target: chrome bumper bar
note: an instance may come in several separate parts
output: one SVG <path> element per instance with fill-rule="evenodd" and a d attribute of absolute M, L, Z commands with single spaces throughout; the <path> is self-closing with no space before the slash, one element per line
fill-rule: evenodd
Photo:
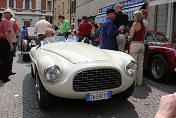
<path fill-rule="evenodd" d="M 22 52 L 22 54 L 29 54 L 29 52 Z"/>

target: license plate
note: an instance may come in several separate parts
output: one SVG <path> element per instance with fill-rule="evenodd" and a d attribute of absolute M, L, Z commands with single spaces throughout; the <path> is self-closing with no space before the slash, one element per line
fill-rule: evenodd
<path fill-rule="evenodd" d="M 110 99 L 111 97 L 111 92 L 110 91 L 108 92 L 100 92 L 90 93 L 86 94 L 86 101 L 93 101 L 106 99 Z"/>

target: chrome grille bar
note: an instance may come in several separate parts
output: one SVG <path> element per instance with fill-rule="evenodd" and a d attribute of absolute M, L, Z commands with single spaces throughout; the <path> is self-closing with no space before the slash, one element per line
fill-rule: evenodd
<path fill-rule="evenodd" d="M 117 70 L 113 69 L 108 69 L 104 68 L 102 69 L 96 69 L 90 70 L 86 70 L 77 74 L 74 79 L 73 82 L 73 90 L 77 92 L 81 92 L 94 91 L 104 90 L 117 88 L 121 86 L 122 82 L 121 80 L 121 76 L 119 72 Z"/>

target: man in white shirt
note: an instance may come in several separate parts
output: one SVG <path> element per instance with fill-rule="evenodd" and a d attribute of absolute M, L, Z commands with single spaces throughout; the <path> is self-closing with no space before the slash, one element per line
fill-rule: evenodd
<path fill-rule="evenodd" d="M 36 43 L 39 44 L 41 40 L 43 40 L 45 37 L 45 33 L 46 29 L 51 28 L 51 24 L 47 21 L 46 21 L 45 17 L 41 17 L 41 20 L 37 22 L 34 26 L 34 34 L 35 32 L 38 36 L 38 39 Z"/>

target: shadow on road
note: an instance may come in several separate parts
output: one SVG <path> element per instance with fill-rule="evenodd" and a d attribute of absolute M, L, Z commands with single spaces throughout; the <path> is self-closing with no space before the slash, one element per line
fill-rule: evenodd
<path fill-rule="evenodd" d="M 36 94 L 34 86 L 35 86 L 35 82 L 30 73 L 26 75 L 23 81 L 22 104 L 23 102 L 23 118 L 32 117 L 51 118 L 113 118 L 111 117 L 118 118 L 125 118 L 127 117 L 138 118 L 138 116 L 135 110 L 135 108 L 133 104 L 126 100 L 127 101 L 120 101 L 118 100 L 114 97 L 113 99 L 104 101 L 88 102 L 87 102 L 83 100 L 78 100 L 58 99 L 54 99 L 54 103 L 51 107 L 44 111 L 39 108 Z"/>
<path fill-rule="evenodd" d="M 147 80 L 144 79 L 146 85 L 147 85 L 153 88 L 157 88 L 157 89 L 165 92 L 169 94 L 174 93 L 176 89 L 176 80 L 174 75 L 172 75 L 169 81 L 164 83 L 159 83 L 154 81 L 148 72 L 146 72 L 145 71 L 144 76 Z M 169 89 L 172 88 L 174 89 Z"/>
<path fill-rule="evenodd" d="M 149 86 L 147 81 L 149 80 L 143 79 L 143 83 L 142 86 L 136 86 L 134 92 L 132 96 L 139 99 L 145 99 L 150 95 L 148 94 L 152 92 L 152 90 L 150 86 Z"/>

